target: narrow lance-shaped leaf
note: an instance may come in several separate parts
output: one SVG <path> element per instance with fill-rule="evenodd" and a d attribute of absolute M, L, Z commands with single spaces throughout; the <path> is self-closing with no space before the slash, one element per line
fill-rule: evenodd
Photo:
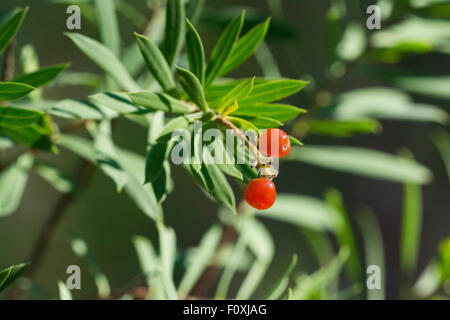
<path fill-rule="evenodd" d="M 211 164 L 202 164 L 201 172 L 207 181 L 210 185 L 210 189 L 209 191 L 212 197 L 229 208 L 235 212 L 235 199 L 234 194 L 226 178 L 218 166 L 214 164 L 213 160 L 206 149 L 203 149 L 203 153 L 204 161 Z"/>
<path fill-rule="evenodd" d="M 76 187 L 75 182 L 71 179 L 63 172 L 59 169 L 49 164 L 41 163 L 37 163 L 39 164 L 34 165 L 33 170 L 35 172 L 45 180 L 52 186 L 57 190 L 62 193 L 69 193 L 73 191 Z"/>
<path fill-rule="evenodd" d="M 127 93 L 133 103 L 137 105 L 145 108 L 151 110 L 160 110 L 165 112 L 178 113 L 188 113 L 194 111 L 194 106 L 165 94 L 156 92 L 144 91 L 129 93 Z"/>
<path fill-rule="evenodd" d="M 185 21 L 186 17 L 184 3 L 186 2 L 183 0 L 167 0 L 166 16 L 166 20 L 165 37 L 163 45 L 165 56 L 170 67 L 172 67 L 177 60 L 179 54 L 182 48 L 183 43 L 184 39 L 185 29 Z"/>
<path fill-rule="evenodd" d="M 11 128 L 4 127 L 0 130 L 6 135 L 17 142 L 18 142 L 32 148 L 48 151 L 57 152 L 56 148 L 51 140 L 52 130 L 49 117 L 43 116 L 35 122 L 28 126 L 24 127 L 9 127 Z"/>
<path fill-rule="evenodd" d="M 18 207 L 26 186 L 28 178 L 28 172 L 32 165 L 33 161 L 33 157 L 29 154 L 25 154 L 21 156 L 12 164 L 1 173 L 0 178 L 0 217 L 8 216 L 14 212 Z"/>
<path fill-rule="evenodd" d="M 102 69 L 113 78 L 124 89 L 128 91 L 134 91 L 139 90 L 139 86 L 131 77 L 117 57 L 106 47 L 97 41 L 93 39 L 80 34 L 70 33 L 65 33 L 76 45 L 83 52 Z"/>
<path fill-rule="evenodd" d="M 147 65 L 148 69 L 151 74 L 158 82 L 161 86 L 166 92 L 170 92 L 175 89 L 175 83 L 169 66 L 166 60 L 161 52 L 157 46 L 153 41 L 146 37 L 142 35 L 135 33 L 136 38 L 142 55 Z"/>
<path fill-rule="evenodd" d="M 98 25 L 100 33 L 100 37 L 103 44 L 107 47 L 117 56 L 119 56 L 120 44 L 120 40 L 119 31 L 115 9 L 115 1 L 105 0 L 95 0 L 94 2 L 98 21 Z"/>
<path fill-rule="evenodd" d="M 214 225 L 203 237 L 199 245 L 195 250 L 195 252 L 190 260 L 186 271 L 180 283 L 178 291 L 182 295 L 187 296 L 203 272 L 208 266 L 213 257 L 216 252 L 218 244 L 222 234 L 222 228 L 218 225 Z"/>
<path fill-rule="evenodd" d="M 196 76 L 191 72 L 187 70 L 177 67 L 179 78 L 180 83 L 183 88 L 192 100 L 198 105 L 200 109 L 206 112 L 209 110 L 204 93 L 203 88 L 200 82 Z"/>
<path fill-rule="evenodd" d="M 284 290 L 283 285 L 287 282 L 290 275 L 293 270 L 297 264 L 298 259 L 296 254 L 294 254 L 290 263 L 288 267 L 283 273 L 282 275 L 276 283 L 265 296 L 265 299 L 271 300 L 277 298 L 276 294 L 279 293 L 280 289 Z"/>
<path fill-rule="evenodd" d="M 197 31 L 187 18 L 186 20 L 187 27 L 186 38 L 186 51 L 189 64 L 189 68 L 192 73 L 199 79 L 202 84 L 204 83 L 205 71 L 205 55 L 203 45 L 199 35 Z"/>
<path fill-rule="evenodd" d="M 170 149 L 169 142 L 158 142 L 152 145 L 151 145 L 146 157 L 145 176 L 145 183 L 153 182 L 158 178 L 163 170 L 163 165 L 166 158 Z"/>
<path fill-rule="evenodd" d="M 72 295 L 70 291 L 67 287 L 65 283 L 61 281 L 58 281 L 57 283 L 60 299 L 61 300 L 73 300 Z"/>
<path fill-rule="evenodd" d="M 159 258 L 156 254 L 155 250 L 151 242 L 147 239 L 138 235 L 133 238 L 133 243 L 136 250 L 141 270 L 146 276 L 147 280 L 147 284 L 149 288 L 154 288 L 155 296 L 156 299 L 164 299 L 165 297 L 161 274 L 158 270 L 158 267 L 160 263 Z"/>
<path fill-rule="evenodd" d="M 117 57 L 106 47 L 99 42 L 95 40 L 77 33 L 65 33 L 75 44 L 83 52 L 102 69 L 113 78 L 121 86 L 126 90 L 131 91 L 139 90 L 138 84 L 133 80 Z"/>
<path fill-rule="evenodd" d="M 36 88 L 41 86 L 47 83 L 52 80 L 63 70 L 69 66 L 68 64 L 59 64 L 43 67 L 33 72 L 20 75 L 16 77 L 11 81 L 15 82 L 24 83 L 28 85 Z"/>
<path fill-rule="evenodd" d="M 361 281 L 362 275 L 361 265 L 358 248 L 356 244 L 355 237 L 353 233 L 354 228 L 352 226 L 350 220 L 343 203 L 342 195 L 336 189 L 331 189 L 326 192 L 325 197 L 326 202 L 332 209 L 331 211 L 335 213 L 337 221 L 341 221 L 335 231 L 336 237 L 341 248 L 346 247 L 349 249 L 349 257 L 346 265 L 348 273 L 356 282 Z"/>
<path fill-rule="evenodd" d="M 369 177 L 387 180 L 397 182 L 407 182 L 423 184 L 429 182 L 432 177 L 432 173 L 425 167 L 415 161 L 373 150 L 354 147 L 330 146 L 303 146 L 302 148 L 292 149 L 286 159 L 291 160 L 302 161 L 310 164 L 322 167 Z"/>
<path fill-rule="evenodd" d="M 72 235 L 70 241 L 71 246 L 73 251 L 78 257 L 82 259 L 87 266 L 89 272 L 94 278 L 98 291 L 98 296 L 102 299 L 107 299 L 110 295 L 111 291 L 109 282 L 106 276 L 102 271 L 100 267 L 97 263 L 93 255 L 89 250 L 87 245 L 85 241 L 78 237 Z"/>
<path fill-rule="evenodd" d="M 282 122 L 290 120 L 298 116 L 298 115 L 306 112 L 306 110 L 294 106 L 283 104 L 276 104 L 262 103 L 247 105 L 239 105 L 239 109 L 238 109 L 231 114 L 239 116 L 258 117 L 267 117 Z"/>
<path fill-rule="evenodd" d="M 3 24 L 0 27 L 0 54 L 3 52 L 15 35 L 20 27 L 25 16 L 28 10 L 28 6 L 27 8 L 21 10 L 16 13 Z"/>
<path fill-rule="evenodd" d="M 255 77 L 252 78 L 247 80 L 239 84 L 230 91 L 224 96 L 216 103 L 214 103 L 214 105 L 219 107 L 220 108 L 227 107 L 237 100 L 238 104 L 240 100 L 244 99 L 252 92 L 254 84 Z"/>
<path fill-rule="evenodd" d="M 333 231 L 338 229 L 339 222 L 334 215 L 333 211 L 323 200 L 303 195 L 285 194 L 280 194 L 272 208 L 257 213 L 258 216 L 266 218 L 274 219 L 296 225 L 300 227 L 320 231 Z"/>
<path fill-rule="evenodd" d="M 404 190 L 403 203 L 403 211 L 400 246 L 402 275 L 404 281 L 409 281 L 413 275 L 417 265 L 418 254 L 421 234 L 422 214 L 422 198 L 420 185 L 415 184 L 406 184 L 403 189 Z"/>
<path fill-rule="evenodd" d="M 278 80 L 268 81 L 255 85 L 252 92 L 247 98 L 241 100 L 240 103 L 241 106 L 248 106 L 259 103 L 270 102 L 279 100 L 288 96 L 292 95 L 297 92 L 304 88 L 309 82 L 305 81 L 289 79 L 282 79 Z"/>
<path fill-rule="evenodd" d="M 265 37 L 270 23 L 270 17 L 263 22 L 259 24 L 254 27 L 246 34 L 235 43 L 231 52 L 220 72 L 220 76 L 226 74 L 235 68 L 248 59 L 251 54 L 256 50 L 261 43 Z"/>
<path fill-rule="evenodd" d="M 5 270 L 0 271 L 0 293 L 8 287 L 23 274 L 28 266 L 28 264 L 23 263 L 25 264 L 22 264 L 14 265 Z"/>
<path fill-rule="evenodd" d="M 367 298 L 370 300 L 381 300 L 385 299 L 385 286 L 386 282 L 385 263 L 385 257 L 383 241 L 380 227 L 373 213 L 368 210 L 366 210 L 359 214 L 357 220 L 360 227 L 362 236 L 364 241 L 366 267 L 372 266 L 370 268 L 379 267 L 381 279 L 379 278 L 380 288 L 367 290 Z"/>
<path fill-rule="evenodd" d="M 28 94 L 30 92 L 35 89 L 35 88 L 29 85 L 23 83 L 13 82 L 0 82 L 0 101 L 10 100 L 14 100 L 24 96 Z"/>
<path fill-rule="evenodd" d="M 37 111 L 19 108 L 9 107 L 0 107 L 0 127 L 15 128 L 25 127 L 30 125 L 34 123 L 39 119 L 43 117 L 44 113 Z"/>
<path fill-rule="evenodd" d="M 206 72 L 205 87 L 209 86 L 219 74 L 225 62 L 228 58 L 232 50 L 234 44 L 238 38 L 241 31 L 244 19 L 245 11 L 239 16 L 232 20 L 221 35 L 214 48 L 211 54 L 210 60 L 207 66 Z"/>
<path fill-rule="evenodd" d="M 263 279 L 264 276 L 273 257 L 274 251 L 274 245 L 273 240 L 270 234 L 263 224 L 256 219 L 252 219 L 251 224 L 241 231 L 241 232 L 245 233 L 247 239 L 248 245 L 250 249 L 256 257 L 256 261 L 254 262 L 236 295 L 236 299 L 242 299 L 244 300 L 249 299 Z"/>

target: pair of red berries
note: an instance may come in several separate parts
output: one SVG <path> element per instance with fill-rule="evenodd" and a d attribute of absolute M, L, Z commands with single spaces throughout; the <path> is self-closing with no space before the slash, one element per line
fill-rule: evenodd
<path fill-rule="evenodd" d="M 274 203 L 276 199 L 276 189 L 274 183 L 270 180 L 264 177 L 262 177 L 250 181 L 245 191 L 244 197 L 249 205 L 259 210 L 264 210 L 270 208 Z M 267 129 L 260 137 L 258 143 L 260 151 L 270 157 L 283 157 L 287 155 L 291 146 L 288 135 L 283 131 L 279 129 Z"/>

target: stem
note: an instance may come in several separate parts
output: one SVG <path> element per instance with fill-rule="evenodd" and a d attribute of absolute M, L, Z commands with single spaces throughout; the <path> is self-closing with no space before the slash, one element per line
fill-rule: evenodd
<path fill-rule="evenodd" d="M 257 160 L 257 167 L 259 168 L 265 166 L 266 166 L 271 163 L 271 158 L 264 156 L 259 150 L 256 145 L 250 142 L 242 131 L 237 127 L 230 121 L 223 117 L 219 114 L 216 114 L 216 121 L 219 123 L 232 130 L 236 135 L 249 149 L 254 155 Z"/>

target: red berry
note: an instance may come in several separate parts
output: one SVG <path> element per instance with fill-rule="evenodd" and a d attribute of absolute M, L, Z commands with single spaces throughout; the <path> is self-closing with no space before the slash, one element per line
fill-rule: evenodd
<path fill-rule="evenodd" d="M 270 157 L 283 157 L 287 155 L 289 151 L 291 146 L 289 138 L 287 134 L 283 131 L 279 129 L 268 129 L 259 137 L 259 147 L 261 151 L 266 155 Z"/>
<path fill-rule="evenodd" d="M 248 204 L 257 209 L 262 210 L 270 208 L 274 203 L 276 199 L 276 189 L 274 183 L 270 180 L 266 178 L 256 178 L 258 179 L 251 180 L 246 188 L 244 196 Z"/>

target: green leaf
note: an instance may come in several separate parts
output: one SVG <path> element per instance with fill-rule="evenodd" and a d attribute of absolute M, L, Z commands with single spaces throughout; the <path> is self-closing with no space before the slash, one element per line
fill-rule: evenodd
<path fill-rule="evenodd" d="M 255 84 L 252 92 L 247 98 L 240 100 L 240 106 L 251 106 L 255 104 L 276 101 L 286 97 L 292 95 L 297 92 L 304 88 L 309 82 L 305 81 L 289 79 L 279 79 L 281 80 L 266 81 L 262 83 Z"/>
<path fill-rule="evenodd" d="M 337 100 L 337 104 L 334 109 L 334 116 L 340 120 L 347 120 L 368 118 L 417 121 L 430 121 L 444 124 L 447 120 L 448 116 L 446 112 L 432 105 L 420 104 L 414 103 L 409 96 L 402 91 L 390 88 L 385 88 L 371 87 L 367 88 L 353 90 L 340 95 Z"/>
<path fill-rule="evenodd" d="M 435 98 L 445 99 L 450 100 L 450 76 L 394 76 L 393 80 L 392 80 L 395 85 L 405 90 L 418 94 Z"/>
<path fill-rule="evenodd" d="M 26 84 L 35 88 L 39 87 L 49 82 L 55 78 L 62 71 L 70 65 L 67 64 L 58 64 L 54 65 L 43 67 L 33 72 L 20 75 L 16 77 L 11 81 L 15 82 L 22 83 Z"/>
<path fill-rule="evenodd" d="M 157 179 L 151 183 L 158 203 L 162 203 L 165 199 L 168 194 L 172 192 L 174 187 L 174 183 L 171 177 L 171 171 L 169 161 L 165 161 L 163 164 L 163 169 Z"/>
<path fill-rule="evenodd" d="M 134 91 L 139 90 L 138 84 L 133 80 L 117 57 L 106 47 L 97 41 L 93 39 L 80 34 L 72 33 L 65 33 L 75 44 L 80 50 L 84 53 L 104 71 L 109 75 L 124 89 L 128 91 Z"/>
<path fill-rule="evenodd" d="M 7 280 L 10 275 L 13 268 L 12 266 L 8 268 L 0 271 L 0 293 L 2 288 L 5 281 Z"/>
<path fill-rule="evenodd" d="M 57 152 L 57 150 L 53 143 L 51 139 L 52 129 L 50 125 L 50 121 L 48 117 L 44 116 L 39 119 L 34 123 L 29 126 L 25 127 L 13 128 L 1 128 L 1 131 L 6 135 L 17 142 L 21 143 L 28 147 L 33 148 L 39 149 L 47 151 Z"/>
<path fill-rule="evenodd" d="M 274 251 L 274 245 L 272 237 L 264 225 L 255 219 L 251 219 L 251 223 L 241 230 L 245 235 L 249 248 L 256 257 L 256 259 L 239 289 L 235 298 L 239 300 L 245 300 L 249 299 L 263 279 L 266 272 L 273 257 Z"/>
<path fill-rule="evenodd" d="M 314 297 L 328 286 L 334 279 L 338 277 L 343 265 L 347 259 L 349 254 L 348 248 L 343 247 L 339 252 L 335 259 L 334 259 L 326 266 L 313 273 L 311 276 L 305 277 L 300 276 L 297 280 L 297 286 L 293 290 L 292 294 L 292 298 L 298 300 L 303 300 L 310 299 Z"/>
<path fill-rule="evenodd" d="M 167 3 L 166 14 L 166 18 L 165 37 L 163 45 L 164 50 L 163 51 L 169 65 L 169 66 L 173 66 L 177 60 L 182 48 L 184 39 L 185 31 L 185 21 L 186 17 L 184 4 L 184 0 L 168 0 Z"/>
<path fill-rule="evenodd" d="M 288 136 L 291 144 L 291 146 L 293 146 L 297 145 L 302 146 L 303 144 L 303 143 L 299 141 L 299 140 L 292 136 Z"/>
<path fill-rule="evenodd" d="M 371 39 L 371 45 L 376 48 L 385 49 L 392 49 L 399 53 L 407 52 L 420 53 L 425 53 L 431 51 L 442 52 L 448 54 L 449 50 L 448 45 L 448 34 L 450 30 L 450 24 L 448 20 L 440 19 L 432 19 L 419 17 L 413 15 L 391 26 L 374 33 Z"/>
<path fill-rule="evenodd" d="M 147 154 L 146 160 L 145 173 L 145 183 L 153 182 L 158 178 L 163 170 L 163 165 L 167 157 L 170 150 L 168 142 L 159 142 L 150 146 L 150 148 Z"/>
<path fill-rule="evenodd" d="M 57 190 L 62 193 L 69 193 L 75 190 L 76 186 L 75 182 L 59 169 L 49 164 L 42 163 L 38 163 L 34 165 L 33 170 L 46 181 Z"/>
<path fill-rule="evenodd" d="M 264 299 L 271 300 L 277 299 L 287 287 L 287 283 L 290 275 L 297 264 L 298 259 L 296 254 L 294 254 L 288 267 L 283 273 L 281 277 L 277 280 L 276 284 L 269 290 Z M 280 293 L 280 288 L 283 289 Z"/>
<path fill-rule="evenodd" d="M 364 119 L 360 120 L 339 121 L 325 120 L 315 120 L 311 121 L 308 127 L 308 133 L 320 135 L 329 135 L 343 137 L 350 137 L 358 134 L 362 134 L 377 133 L 381 130 L 381 126 L 378 121 L 370 119 Z"/>
<path fill-rule="evenodd" d="M 116 15 L 115 10 L 115 2 L 108 0 L 94 0 L 95 10 L 97 18 L 101 42 L 108 48 L 109 48 L 114 55 L 119 56 L 120 52 L 120 40 L 119 29 Z"/>
<path fill-rule="evenodd" d="M 14 100 L 17 99 L 26 95 L 30 92 L 35 89 L 35 88 L 26 84 L 14 82 L 0 82 L 0 101 L 10 100 Z"/>
<path fill-rule="evenodd" d="M 246 248 L 248 239 L 244 232 L 239 232 L 239 236 L 233 248 L 226 261 L 222 275 L 218 283 L 215 295 L 215 299 L 225 299 L 232 280 L 237 269 L 237 264 L 233 262 L 240 260 L 245 256 L 246 252 Z M 242 230 L 251 223 L 250 218 L 244 219 L 246 220 L 243 220 L 238 231 Z"/>
<path fill-rule="evenodd" d="M 28 173 L 33 163 L 33 157 L 29 154 L 25 154 L 21 156 L 0 174 L 0 217 L 4 217 L 9 215 L 16 211 L 19 205 L 27 183 L 28 177 Z"/>
<path fill-rule="evenodd" d="M 59 292 L 60 300 L 73 300 L 72 295 L 70 291 L 67 287 L 62 281 L 58 281 L 57 283 Z"/>
<path fill-rule="evenodd" d="M 226 119 L 230 121 L 242 130 L 244 131 L 251 130 L 256 132 L 259 133 L 259 131 L 257 127 L 249 121 L 246 120 L 241 118 L 229 116 Z"/>
<path fill-rule="evenodd" d="M 163 286 L 161 274 L 160 269 L 159 271 L 160 260 L 155 251 L 150 241 L 144 237 L 138 236 L 133 237 L 133 243 L 137 253 L 141 270 L 146 275 L 148 287 L 154 289 L 156 299 L 164 299 L 166 298 Z"/>
<path fill-rule="evenodd" d="M 436 131 L 433 135 L 433 141 L 439 152 L 441 156 L 443 162 L 446 168 L 448 178 L 450 181 L 450 135 L 445 131 L 441 129 L 441 130 Z"/>
<path fill-rule="evenodd" d="M 361 56 L 364 51 L 366 47 L 367 39 L 364 29 L 359 21 L 355 22 L 352 22 L 347 26 L 342 38 L 336 48 L 337 54 L 341 59 L 348 61 L 352 61 L 356 59 Z"/>
<path fill-rule="evenodd" d="M 100 93 L 93 95 L 89 97 L 96 105 L 98 107 L 102 107 L 113 110 L 121 114 L 128 114 L 144 112 L 146 110 L 133 103 L 132 102 L 127 94 L 116 92 L 108 92 L 104 93 Z"/>
<path fill-rule="evenodd" d="M 266 117 L 259 117 L 255 118 L 252 118 L 248 120 L 259 129 L 277 128 L 284 125 L 283 123 L 277 120 Z"/>
<path fill-rule="evenodd" d="M 207 66 L 205 78 L 205 87 L 208 87 L 220 73 L 221 70 L 224 64 L 227 60 L 231 53 L 234 45 L 240 34 L 244 20 L 245 11 L 243 11 L 241 15 L 232 20 L 227 26 L 219 38 L 211 54 L 209 62 Z"/>
<path fill-rule="evenodd" d="M 426 167 L 414 161 L 382 152 L 369 149 L 354 147 L 332 146 L 304 146 L 301 148 L 291 150 L 287 157 L 288 160 L 295 160 L 326 168 L 373 178 L 381 179 L 396 182 L 406 182 L 422 184 L 427 183 L 431 180 L 432 174 Z"/>
<path fill-rule="evenodd" d="M 178 113 L 188 113 L 194 111 L 194 106 L 188 104 L 163 93 L 144 91 L 138 92 L 128 93 L 128 95 L 133 103 L 137 105 L 145 108 L 151 110 L 161 110 L 165 112 Z"/>
<path fill-rule="evenodd" d="M 172 135 L 172 131 L 183 129 L 187 129 L 189 125 L 189 119 L 184 116 L 178 116 L 178 117 L 171 119 L 164 127 L 159 134 L 156 139 L 156 141 L 160 142 L 164 142 L 170 140 Z"/>
<path fill-rule="evenodd" d="M 175 89 L 175 83 L 169 66 L 166 60 L 161 52 L 157 46 L 153 41 L 146 37 L 142 35 L 135 33 L 136 38 L 142 55 L 147 65 L 148 69 L 151 74 L 158 82 L 161 86 L 166 92 L 170 92 Z"/>
<path fill-rule="evenodd" d="M 422 194 L 420 185 L 410 183 L 404 186 L 403 207 L 400 247 L 400 261 L 403 280 L 409 282 L 414 275 L 417 267 L 421 234 L 422 216 Z"/>
<path fill-rule="evenodd" d="M 162 225 L 158 225 L 158 232 L 160 247 L 160 251 L 162 266 L 169 276 L 172 277 L 173 271 L 176 255 L 176 238 L 175 233 L 173 229 Z"/>
<path fill-rule="evenodd" d="M 251 54 L 255 51 L 264 39 L 266 35 L 270 21 L 270 17 L 263 22 L 259 24 L 254 27 L 246 34 L 237 41 L 234 45 L 230 55 L 227 59 L 225 63 L 220 72 L 220 76 L 226 74 L 235 68 L 248 59 Z"/>
<path fill-rule="evenodd" d="M 326 192 L 325 197 L 326 202 L 332 209 L 332 210 L 336 215 L 336 220 L 340 222 L 335 230 L 335 234 L 340 247 L 342 248 L 347 247 L 349 250 L 349 256 L 346 263 L 347 270 L 350 277 L 356 282 L 362 281 L 362 273 L 358 247 L 357 247 L 353 231 L 354 229 L 344 206 L 342 196 L 337 190 L 331 189 Z"/>
<path fill-rule="evenodd" d="M 71 151 L 82 158 L 83 158 L 92 163 L 95 164 L 96 158 L 96 153 L 92 141 L 85 138 L 79 136 L 71 135 L 66 134 L 58 137 L 57 143 L 63 147 Z"/>
<path fill-rule="evenodd" d="M 198 78 L 191 72 L 187 70 L 177 67 L 178 74 L 179 78 L 179 82 L 185 91 L 189 96 L 198 106 L 202 111 L 206 112 L 209 110 L 204 93 L 203 88 Z"/>
<path fill-rule="evenodd" d="M 211 159 L 206 149 L 203 149 L 203 155 L 205 163 L 202 166 L 201 171 L 210 186 L 209 191 L 210 194 L 215 200 L 229 208 L 233 211 L 235 211 L 235 199 L 234 194 L 226 178 L 220 169 L 217 165 L 213 163 L 213 159 Z"/>
<path fill-rule="evenodd" d="M 0 127 L 15 128 L 25 127 L 30 125 L 34 123 L 42 117 L 44 113 L 32 110 L 10 107 L 0 107 Z"/>
<path fill-rule="evenodd" d="M 189 69 L 199 80 L 203 85 L 205 74 L 205 55 L 203 45 L 200 36 L 195 28 L 187 18 L 186 20 L 187 27 L 186 40 L 186 52 L 189 64 Z"/>
<path fill-rule="evenodd" d="M 23 274 L 28 266 L 28 264 L 20 264 L 18 265 L 14 265 L 4 270 L 0 271 L 0 293 L 6 289 L 8 287 L 17 279 Z"/>
<path fill-rule="evenodd" d="M 267 117 L 282 122 L 287 121 L 296 117 L 300 114 L 305 113 L 306 110 L 289 105 L 283 104 L 263 104 L 255 104 L 247 106 L 245 105 L 239 105 L 239 109 L 233 112 L 232 115 L 254 117 Z"/>
<path fill-rule="evenodd" d="M 115 118 L 119 116 L 119 114 L 113 110 L 109 108 L 107 108 L 100 104 L 94 103 L 90 101 L 76 100 L 69 99 L 65 99 L 55 103 L 48 111 L 51 115 L 63 118 L 72 119 L 95 120 L 101 120 L 106 119 Z"/>
<path fill-rule="evenodd" d="M 25 16 L 28 10 L 28 6 L 26 8 L 21 10 L 16 13 L 3 24 L 0 27 L 0 54 L 3 52 L 10 42 L 14 37 L 20 27 Z"/>
<path fill-rule="evenodd" d="M 116 184 L 117 192 L 121 192 L 128 180 L 128 176 L 121 164 L 116 149 L 112 140 L 111 125 L 109 121 L 102 121 L 98 126 L 95 132 L 94 141 L 94 146 L 96 154 L 96 162 L 103 172 L 113 180 Z"/>
<path fill-rule="evenodd" d="M 375 289 L 367 290 L 367 299 L 372 300 L 385 300 L 385 294 L 386 275 L 385 270 L 385 256 L 382 235 L 379 225 L 373 213 L 367 210 L 366 210 L 358 215 L 358 219 L 357 221 L 360 227 L 364 245 L 365 258 L 366 268 L 370 266 L 379 266 L 381 279 L 380 278 L 381 289 Z"/>
<path fill-rule="evenodd" d="M 255 77 L 252 78 L 247 80 L 240 83 L 219 100 L 217 102 L 213 103 L 212 103 L 214 107 L 224 108 L 232 104 L 236 101 L 239 103 L 240 100 L 244 99 L 252 92 L 254 84 L 254 81 Z"/>
<path fill-rule="evenodd" d="M 272 208 L 256 213 L 258 217 L 262 217 L 279 220 L 285 222 L 304 228 L 321 231 L 333 230 L 337 230 L 339 222 L 336 218 L 334 211 L 322 200 L 307 196 L 290 194 L 280 194 Z"/>
<path fill-rule="evenodd" d="M 219 225 L 215 225 L 208 230 L 208 231 L 202 238 L 202 239 L 189 261 L 187 268 L 180 282 L 178 290 L 179 294 L 186 297 L 190 292 L 212 260 L 218 248 L 217 248 L 224 229 Z"/>

